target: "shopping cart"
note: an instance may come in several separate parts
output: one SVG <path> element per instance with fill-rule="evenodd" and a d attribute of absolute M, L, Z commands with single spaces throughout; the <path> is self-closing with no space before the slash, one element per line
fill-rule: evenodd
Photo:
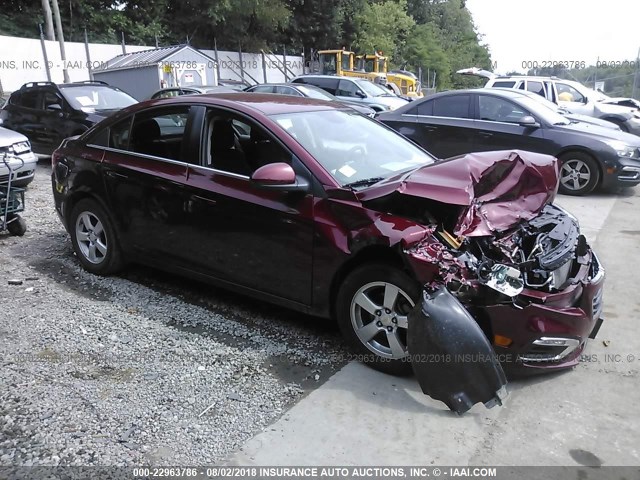
<path fill-rule="evenodd" d="M 26 223 L 18 213 L 24 211 L 24 195 L 25 189 L 12 186 L 16 170 L 21 169 L 24 165 L 24 161 L 17 156 L 5 153 L 0 153 L 0 167 L 5 167 L 0 173 L 0 234 L 7 229 L 11 235 L 22 236 L 26 231 Z M 7 173 L 5 175 L 5 168 Z"/>

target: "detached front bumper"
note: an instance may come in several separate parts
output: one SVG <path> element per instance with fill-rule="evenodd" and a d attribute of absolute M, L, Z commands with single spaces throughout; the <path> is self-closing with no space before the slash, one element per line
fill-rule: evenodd
<path fill-rule="evenodd" d="M 589 337 L 594 338 L 602 322 L 603 291 L 605 272 L 596 255 L 592 251 L 590 264 L 582 266 L 585 270 L 583 280 L 571 285 L 561 292 L 551 294 L 532 290 L 523 290 L 518 299 L 518 305 L 497 305 L 484 307 L 489 318 L 494 339 L 494 348 L 501 363 L 510 371 L 516 373 L 535 373 L 539 371 L 569 368 L 577 364 Z"/>

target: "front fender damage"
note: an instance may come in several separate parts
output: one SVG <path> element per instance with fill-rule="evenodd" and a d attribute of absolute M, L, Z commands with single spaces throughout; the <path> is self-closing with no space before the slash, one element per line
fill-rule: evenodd
<path fill-rule="evenodd" d="M 442 401 L 453 411 L 462 414 L 468 410 L 475 404 L 481 402 L 488 408 L 501 404 L 506 395 L 506 376 L 489 341 L 475 320 L 457 299 L 446 288 L 442 287 L 431 294 L 424 292 L 422 300 L 409 315 L 407 341 L 413 369 L 423 392 L 433 398 Z"/>

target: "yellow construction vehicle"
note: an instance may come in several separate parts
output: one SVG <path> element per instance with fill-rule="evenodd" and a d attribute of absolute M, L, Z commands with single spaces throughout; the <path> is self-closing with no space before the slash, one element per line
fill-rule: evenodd
<path fill-rule="evenodd" d="M 318 67 L 316 73 L 327 75 L 335 75 L 353 77 L 365 78 L 375 83 L 382 84 L 386 84 L 386 74 L 382 72 L 367 72 L 361 69 L 354 68 L 354 63 L 355 57 L 355 53 L 344 49 L 340 50 L 337 49 L 333 50 L 322 50 L 318 51 Z"/>
<path fill-rule="evenodd" d="M 422 98 L 421 86 L 418 79 L 413 73 L 406 71 L 388 71 L 388 58 L 380 53 L 376 52 L 375 54 L 356 55 L 356 70 L 386 75 L 387 82 L 395 84 L 399 88 L 403 95 L 414 98 Z"/>

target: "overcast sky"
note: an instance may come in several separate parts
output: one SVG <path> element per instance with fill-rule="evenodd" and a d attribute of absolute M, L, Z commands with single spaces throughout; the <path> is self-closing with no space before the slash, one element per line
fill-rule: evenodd
<path fill-rule="evenodd" d="M 599 56 L 601 61 L 635 60 L 640 46 L 640 29 L 637 24 L 640 19 L 640 0 L 531 0 L 525 1 L 503 0 L 467 0 L 466 4 L 472 15 L 475 24 L 485 43 L 489 45 L 493 61 L 497 63 L 496 72 L 503 74 L 513 70 L 526 72 L 529 68 L 523 68 L 522 61 L 585 61 L 587 65 L 596 63 Z"/>

